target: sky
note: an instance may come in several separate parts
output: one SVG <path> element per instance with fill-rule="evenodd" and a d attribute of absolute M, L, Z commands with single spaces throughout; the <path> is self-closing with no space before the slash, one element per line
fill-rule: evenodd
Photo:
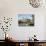
<path fill-rule="evenodd" d="M 18 20 L 23 19 L 32 19 L 32 14 L 18 14 Z"/>

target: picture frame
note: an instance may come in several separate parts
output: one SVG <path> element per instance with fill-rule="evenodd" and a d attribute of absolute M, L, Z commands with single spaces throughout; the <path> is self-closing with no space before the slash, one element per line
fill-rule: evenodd
<path fill-rule="evenodd" d="M 34 26 L 34 14 L 18 14 L 18 26 Z"/>

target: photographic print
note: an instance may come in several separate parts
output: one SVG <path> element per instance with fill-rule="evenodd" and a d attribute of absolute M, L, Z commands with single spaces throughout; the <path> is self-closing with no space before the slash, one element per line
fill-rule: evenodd
<path fill-rule="evenodd" d="M 21 26 L 34 26 L 34 15 L 32 14 L 18 14 L 18 25 Z"/>

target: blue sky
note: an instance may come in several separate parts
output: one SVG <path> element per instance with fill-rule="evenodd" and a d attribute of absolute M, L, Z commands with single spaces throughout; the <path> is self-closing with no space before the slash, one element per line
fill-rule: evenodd
<path fill-rule="evenodd" d="M 27 19 L 32 19 L 32 14 L 18 14 L 18 18 L 19 20 L 24 18 Z"/>

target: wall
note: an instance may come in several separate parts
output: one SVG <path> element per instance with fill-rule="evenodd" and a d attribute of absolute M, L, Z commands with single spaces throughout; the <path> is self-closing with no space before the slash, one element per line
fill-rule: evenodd
<path fill-rule="evenodd" d="M 46 12 L 46 8 L 43 8 L 45 7 L 43 3 L 43 7 L 37 8 L 34 8 L 30 6 L 28 0 L 15 0 L 17 1 L 13 0 L 0 0 L 0 20 L 2 16 L 3 19 L 3 16 L 9 17 L 13 17 L 13 20 L 12 25 L 10 31 L 7 32 L 11 35 L 9 36 L 12 37 L 15 39 L 16 37 L 16 40 L 26 40 L 30 38 L 28 37 L 32 37 L 35 33 L 37 35 L 37 39 L 42 40 L 46 39 L 45 36 L 46 32 L 45 34 L 45 17 L 46 13 L 44 12 Z M 35 26 L 33 27 L 18 27 L 17 21 L 17 17 L 16 13 L 33 13 L 35 17 Z M 1 33 L 5 34 L 1 31 L 0 30 L 0 35 L 3 35 Z M 0 39 L 4 38 L 3 39 L 5 38 L 1 36 L 0 36 Z"/>

